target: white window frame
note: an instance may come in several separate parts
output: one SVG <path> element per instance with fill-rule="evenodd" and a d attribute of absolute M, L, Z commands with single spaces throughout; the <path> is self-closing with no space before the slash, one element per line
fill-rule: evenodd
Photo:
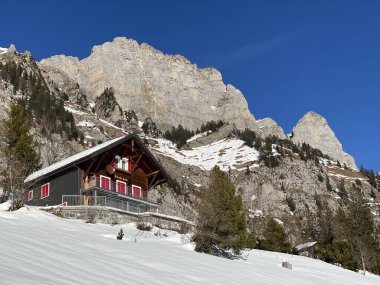
<path fill-rule="evenodd" d="M 119 184 L 117 183 L 121 183 L 124 184 L 125 188 L 124 196 L 125 195 L 127 195 L 127 183 L 124 181 L 120 180 L 116 180 L 116 192 L 119 194 L 124 194 L 122 193 L 121 193 L 117 190 L 119 190 L 118 187 Z"/>
<path fill-rule="evenodd" d="M 141 186 L 133 185 L 132 186 L 132 196 L 138 198 L 142 198 L 142 190 Z M 134 195 L 134 188 L 138 188 L 140 191 L 140 196 L 138 196 Z"/>
<path fill-rule="evenodd" d="M 117 161 L 116 167 L 118 168 L 122 168 L 122 158 L 118 155 L 115 156 L 115 161 L 117 158 L 118 163 Z"/>
<path fill-rule="evenodd" d="M 123 157 L 122 160 L 123 163 L 124 161 L 124 167 L 123 169 L 129 172 L 130 172 L 129 165 L 129 159 L 125 157 Z"/>
<path fill-rule="evenodd" d="M 111 178 L 106 176 L 100 175 L 99 178 L 100 179 L 99 184 L 100 188 L 102 188 L 110 191 L 112 190 L 111 179 Z M 104 187 L 103 188 L 102 182 L 102 178 L 104 178 L 108 179 L 109 183 L 110 189 L 108 189 Z"/>
<path fill-rule="evenodd" d="M 28 193 L 28 201 L 29 201 L 33 200 L 33 196 L 34 196 L 33 190 L 29 190 Z"/>
<path fill-rule="evenodd" d="M 50 183 L 46 183 L 40 186 L 42 187 L 40 187 L 41 193 L 41 199 L 43 199 L 47 197 L 49 197 L 50 193 Z M 43 187 L 46 186 L 47 184 L 47 190 L 48 188 L 47 195 L 45 196 L 43 196 Z"/>

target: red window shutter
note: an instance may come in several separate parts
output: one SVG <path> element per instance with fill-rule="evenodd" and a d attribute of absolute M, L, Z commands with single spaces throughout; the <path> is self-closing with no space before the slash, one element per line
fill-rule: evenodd
<path fill-rule="evenodd" d="M 140 198 L 141 196 L 141 187 L 133 185 L 132 188 L 132 195 L 135 197 Z"/>
<path fill-rule="evenodd" d="M 49 188 L 50 184 L 48 183 L 41 186 L 41 199 L 45 198 L 45 197 L 49 196 Z"/>
<path fill-rule="evenodd" d="M 110 185 L 111 187 L 110 179 L 109 177 L 101 176 L 100 177 L 100 187 L 108 190 L 111 190 Z"/>
<path fill-rule="evenodd" d="M 132 172 L 133 164 L 131 160 L 129 158 L 128 161 L 128 171 L 131 172 Z"/>
<path fill-rule="evenodd" d="M 126 195 L 126 183 L 118 180 L 116 182 L 116 188 L 118 193 Z"/>
<path fill-rule="evenodd" d="M 33 198 L 33 190 L 30 190 L 28 193 L 28 201 L 32 200 Z"/>

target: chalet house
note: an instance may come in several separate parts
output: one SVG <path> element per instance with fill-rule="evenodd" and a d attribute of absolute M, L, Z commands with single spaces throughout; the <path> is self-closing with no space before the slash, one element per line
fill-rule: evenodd
<path fill-rule="evenodd" d="M 106 206 L 129 211 L 151 211 L 158 207 L 157 203 L 149 200 L 149 190 L 167 181 L 168 177 L 165 171 L 157 160 L 136 134 L 130 134 L 106 142 L 67 158 L 29 175 L 24 181 L 28 189 L 26 205 L 45 206 L 59 205 L 66 206 Z"/>

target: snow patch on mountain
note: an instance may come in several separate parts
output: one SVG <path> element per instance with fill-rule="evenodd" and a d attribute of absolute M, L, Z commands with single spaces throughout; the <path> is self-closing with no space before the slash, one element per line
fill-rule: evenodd
<path fill-rule="evenodd" d="M 86 127 L 93 127 L 97 126 L 92 122 L 86 121 L 82 121 L 76 124 L 77 126 Z"/>
<path fill-rule="evenodd" d="M 259 158 L 259 153 L 256 149 L 246 146 L 244 141 L 235 139 L 225 139 L 217 141 L 208 145 L 202 146 L 188 150 L 178 150 L 173 143 L 165 139 L 156 139 L 157 145 L 152 147 L 159 153 L 174 159 L 183 164 L 193 165 L 205 170 L 211 170 L 216 165 L 220 167 L 224 171 L 231 169 L 245 170 L 244 165 L 248 163 L 258 162 Z"/>
<path fill-rule="evenodd" d="M 188 138 L 187 143 L 194 141 L 202 137 L 206 136 L 211 133 L 213 132 L 211 131 L 205 131 L 207 132 L 200 133 L 195 135 L 189 139 Z"/>
<path fill-rule="evenodd" d="M 7 52 L 8 50 L 9 49 L 5 48 L 0 47 L 0 54 L 3 54 Z"/>
<path fill-rule="evenodd" d="M 64 106 L 65 110 L 71 113 L 78 115 L 87 115 L 87 113 L 71 108 L 72 107 L 65 106 L 65 108 Z"/>

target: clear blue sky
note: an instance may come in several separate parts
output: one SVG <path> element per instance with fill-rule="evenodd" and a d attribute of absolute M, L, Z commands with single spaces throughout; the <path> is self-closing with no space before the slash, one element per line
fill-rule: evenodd
<path fill-rule="evenodd" d="M 272 1 L 268 0 L 246 1 L 141 1 L 8 1 L 1 1 L 0 46 L 6 47 L 13 42 L 19 51 L 29 50 L 37 60 L 57 54 L 73 55 L 82 58 L 88 56 L 93 45 L 112 40 L 115 36 L 124 36 L 145 42 L 166 53 L 183 55 L 202 68 L 212 66 L 221 70 L 225 83 L 229 83 L 240 89 L 248 100 L 250 109 L 256 118 L 273 117 L 288 133 L 304 113 L 311 110 L 318 112 L 326 118 L 347 151 L 356 157 L 357 164 L 380 171 L 380 153 L 379 149 L 380 129 L 380 1 L 321 0 L 317 1 Z"/>

